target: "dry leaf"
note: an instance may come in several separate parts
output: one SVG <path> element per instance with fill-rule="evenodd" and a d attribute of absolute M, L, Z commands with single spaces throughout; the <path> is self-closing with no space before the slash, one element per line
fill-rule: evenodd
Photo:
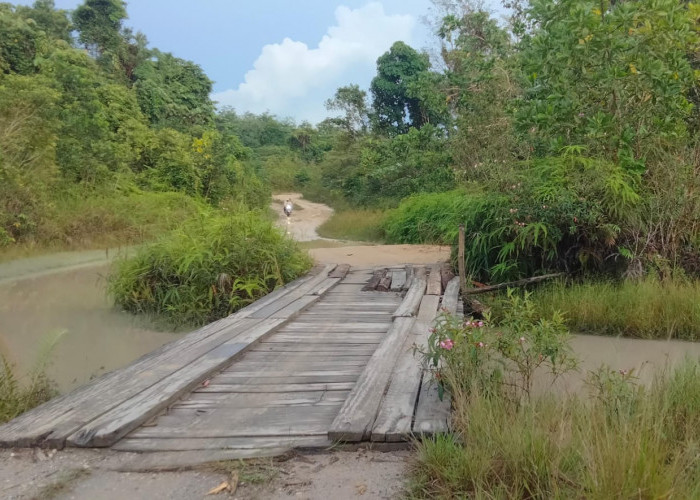
<path fill-rule="evenodd" d="M 219 485 L 208 492 L 207 495 L 214 495 L 222 492 L 223 491 L 230 490 L 231 486 L 229 482 L 225 481 Z"/>
<path fill-rule="evenodd" d="M 367 491 L 367 485 L 363 483 L 361 484 L 357 484 L 356 486 L 357 494 L 361 496 L 362 495 Z"/>
<path fill-rule="evenodd" d="M 206 380 L 202 383 L 203 388 L 204 387 L 208 387 L 210 383 L 210 380 L 208 379 Z"/>

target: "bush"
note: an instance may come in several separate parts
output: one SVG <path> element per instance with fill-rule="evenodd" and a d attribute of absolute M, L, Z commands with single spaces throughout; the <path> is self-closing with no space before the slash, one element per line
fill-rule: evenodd
<path fill-rule="evenodd" d="M 133 258 L 118 262 L 109 278 L 108 289 L 118 305 L 131 312 L 159 314 L 177 324 L 203 324 L 224 317 L 306 272 L 311 266 L 311 259 L 300 250 L 295 242 L 289 239 L 266 218 L 256 212 L 241 212 L 229 217 L 207 217 L 192 221 L 181 229 L 140 250 Z"/>

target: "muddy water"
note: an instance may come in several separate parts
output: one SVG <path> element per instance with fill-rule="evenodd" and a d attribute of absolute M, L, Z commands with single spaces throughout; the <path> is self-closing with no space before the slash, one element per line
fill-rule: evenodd
<path fill-rule="evenodd" d="M 179 334 L 159 331 L 146 320 L 114 309 L 106 296 L 104 276 L 108 273 L 109 266 L 105 263 L 96 266 L 82 267 L 0 283 L 0 351 L 16 366 L 18 373 L 25 373 L 35 363 L 41 340 L 54 331 L 67 330 L 52 354 L 47 372 L 63 392 L 85 383 L 95 376 L 125 365 L 165 343 L 177 339 Z"/>

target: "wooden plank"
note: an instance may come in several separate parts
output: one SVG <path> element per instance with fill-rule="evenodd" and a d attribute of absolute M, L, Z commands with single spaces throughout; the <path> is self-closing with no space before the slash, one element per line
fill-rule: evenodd
<path fill-rule="evenodd" d="M 329 279 L 330 278 L 345 278 L 348 273 L 350 269 L 350 265 L 348 264 L 340 264 L 332 271 L 328 274 Z"/>
<path fill-rule="evenodd" d="M 319 436 L 288 436 L 264 437 L 210 438 L 126 438 L 121 440 L 112 447 L 113 450 L 136 452 L 181 451 L 206 450 L 224 450 L 228 449 L 241 450 L 253 450 L 273 448 L 303 449 L 316 448 L 329 448 L 332 444 L 324 435 Z"/>
<path fill-rule="evenodd" d="M 385 389 L 389 381 L 398 354 L 414 322 L 413 318 L 399 317 L 394 322 L 385 340 L 374 353 L 330 428 L 329 433 L 329 438 L 335 441 L 360 441 L 367 437 L 376 416 Z"/>
<path fill-rule="evenodd" d="M 372 277 L 366 284 L 362 289 L 362 291 L 374 291 L 382 278 L 386 272 L 386 269 L 375 270 Z"/>
<path fill-rule="evenodd" d="M 171 408 L 187 408 L 210 407 L 219 408 L 230 407 L 243 408 L 323 404 L 328 403 L 343 403 L 348 396 L 349 390 L 344 391 L 310 391 L 287 393 L 266 393 L 252 394 L 230 393 L 201 393 L 195 392 L 188 395 L 187 399 L 173 404 Z"/>
<path fill-rule="evenodd" d="M 431 266 L 426 289 L 426 295 L 438 295 L 438 296 L 442 294 L 442 289 L 440 267 L 439 263 Z"/>
<path fill-rule="evenodd" d="M 457 312 L 457 307 L 459 296 L 459 277 L 453 277 L 448 283 L 445 289 L 444 296 L 443 294 L 442 308 L 446 310 L 450 314 L 455 315 Z"/>
<path fill-rule="evenodd" d="M 394 442 L 409 439 L 414 412 L 420 387 L 422 370 L 420 362 L 413 354 L 413 346 L 426 347 L 429 334 L 428 330 L 436 315 L 440 297 L 436 295 L 425 295 L 422 300 L 418 315 L 409 335 L 406 339 L 394 369 L 388 389 L 382 400 L 378 414 L 371 433 L 371 440 Z"/>
<path fill-rule="evenodd" d="M 109 446 L 199 384 L 214 372 L 229 364 L 236 355 L 256 341 L 275 330 L 284 320 L 264 320 L 245 333 L 223 344 L 186 366 L 159 381 L 140 393 L 108 411 L 73 434 L 65 441 L 72 446 L 81 446 L 100 447 Z"/>
<path fill-rule="evenodd" d="M 400 270 L 392 270 L 392 274 L 391 289 L 393 291 L 401 291 L 406 282 L 407 277 L 405 268 Z"/>
<path fill-rule="evenodd" d="M 319 296 L 313 295 L 306 295 L 297 299 L 286 306 L 271 314 L 269 318 L 284 319 L 291 319 L 297 315 L 312 304 L 319 300 Z"/>
<path fill-rule="evenodd" d="M 425 272 L 424 268 L 420 268 L 416 271 L 412 281 L 411 287 L 408 291 L 402 302 L 394 312 L 393 315 L 394 318 L 401 317 L 411 317 L 415 315 L 417 311 L 423 296 L 426 289 L 426 285 Z"/>
<path fill-rule="evenodd" d="M 236 409 L 226 408 L 204 412 L 199 412 L 192 410 L 172 410 L 169 414 L 159 417 L 155 426 L 145 426 L 132 433 L 129 437 L 168 438 L 210 438 L 306 435 L 324 435 L 331 421 L 338 410 L 339 404 L 313 407 L 294 407 L 244 408 Z"/>
<path fill-rule="evenodd" d="M 365 337 L 367 336 L 355 336 L 346 338 L 340 337 L 331 337 L 319 339 L 314 336 L 291 336 L 282 336 L 269 339 L 266 343 L 283 343 L 304 342 L 309 345 L 308 347 L 312 349 L 314 344 L 333 344 L 337 345 L 354 344 L 378 345 L 382 341 L 382 336 Z"/>
<path fill-rule="evenodd" d="M 355 373 L 345 374 L 340 375 L 336 374 L 325 374 L 310 376 L 304 376 L 293 374 L 286 374 L 282 376 L 272 377 L 262 377 L 258 375 L 252 376 L 241 376 L 235 373 L 227 373 L 216 376 L 210 384 L 223 385 L 229 384 L 240 385 L 244 384 L 254 386 L 258 384 L 266 385 L 281 384 L 311 384 L 332 383 L 355 382 L 362 371 L 357 369 Z"/>
<path fill-rule="evenodd" d="M 303 296 L 311 294 L 317 290 L 321 284 L 325 282 L 328 273 L 335 268 L 335 265 L 327 265 L 320 273 L 308 281 L 303 283 L 298 287 L 276 300 L 264 306 L 249 314 L 249 317 L 264 319 L 270 317 L 279 310 L 286 307 Z"/>
<path fill-rule="evenodd" d="M 441 402 L 438 395 L 437 385 L 429 380 L 429 374 L 424 373 L 421 389 L 416 407 L 415 418 L 412 430 L 415 435 L 429 436 L 439 433 L 447 433 L 450 429 L 451 407 L 451 402 L 448 394 L 444 394 L 444 398 Z"/>
<path fill-rule="evenodd" d="M 390 291 L 391 288 L 392 274 L 393 273 L 387 272 L 381 279 L 376 289 L 377 291 L 386 292 Z"/>
<path fill-rule="evenodd" d="M 326 357 L 329 355 L 352 355 L 365 354 L 372 355 L 375 350 L 375 345 L 369 344 L 343 344 L 341 345 L 329 343 L 309 343 L 301 342 L 279 343 L 264 343 L 264 342 L 255 347 L 255 351 L 276 352 L 307 352 L 314 351 L 316 356 L 321 356 Z"/>
<path fill-rule="evenodd" d="M 313 295 L 322 295 L 324 294 L 340 282 L 340 278 L 328 278 L 322 282 L 317 290 L 313 292 Z"/>
<path fill-rule="evenodd" d="M 206 387 L 199 387 L 196 391 L 200 393 L 250 393 L 254 394 L 261 393 L 285 393 L 315 391 L 321 390 L 324 391 L 340 391 L 351 390 L 356 384 L 352 382 L 341 382 L 337 383 L 318 383 L 296 384 L 258 384 L 254 386 L 248 385 L 226 384 L 216 384 L 212 383 Z"/>
<path fill-rule="evenodd" d="M 385 315 L 385 321 L 363 322 L 306 322 L 304 318 L 297 319 L 295 322 L 285 325 L 280 329 L 280 333 L 303 332 L 335 333 L 339 332 L 348 333 L 375 332 L 386 332 L 392 324 L 390 315 Z"/>
<path fill-rule="evenodd" d="M 442 288 L 443 288 L 443 293 L 446 288 L 447 284 L 455 277 L 455 274 L 450 263 L 445 262 L 441 264 L 440 268 Z"/>

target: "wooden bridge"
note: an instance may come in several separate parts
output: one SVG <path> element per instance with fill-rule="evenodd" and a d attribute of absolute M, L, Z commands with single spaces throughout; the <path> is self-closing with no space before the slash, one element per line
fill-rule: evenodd
<path fill-rule="evenodd" d="M 430 327 L 440 307 L 458 313 L 458 281 L 453 278 L 448 283 L 439 266 L 358 269 L 345 265 L 328 265 L 317 273 L 292 282 L 228 317 L 208 325 L 158 349 L 122 369 L 107 374 L 70 393 L 57 398 L 0 427 L 0 447 L 111 447 L 118 450 L 143 451 L 241 450 L 247 456 L 260 452 L 281 451 L 295 447 L 324 448 L 336 442 L 400 442 L 413 436 L 448 431 L 449 403 L 441 400 L 413 353 L 413 346 L 426 343 Z"/>

